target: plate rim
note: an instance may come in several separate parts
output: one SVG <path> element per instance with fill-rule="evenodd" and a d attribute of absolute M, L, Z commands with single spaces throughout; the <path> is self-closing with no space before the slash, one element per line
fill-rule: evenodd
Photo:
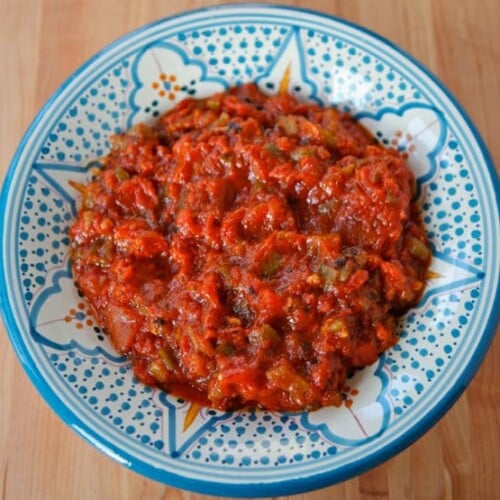
<path fill-rule="evenodd" d="M 474 355 L 465 367 L 457 381 L 438 402 L 433 413 L 424 416 L 395 441 L 363 458 L 334 469 L 311 475 L 281 481 L 277 479 L 270 482 L 223 483 L 197 478 L 190 478 L 160 469 L 133 456 L 109 442 L 104 436 L 94 433 L 73 411 L 68 408 L 48 384 L 40 371 L 31 361 L 25 345 L 22 341 L 23 333 L 18 328 L 9 300 L 8 287 L 3 271 L 0 275 L 0 307 L 6 330 L 15 352 L 28 377 L 41 396 L 62 421 L 81 437 L 110 458 L 149 478 L 171 486 L 207 494 L 247 497 L 294 494 L 328 486 L 346 480 L 384 462 L 412 444 L 439 421 L 447 412 L 465 390 L 478 370 L 492 343 L 500 318 L 500 279 L 498 283 L 494 300 Z M 38 112 L 24 134 L 13 156 L 4 179 L 0 195 L 0 212 L 6 214 L 7 200 L 12 190 L 12 180 L 19 166 L 22 153 L 38 124 L 59 96 L 81 73 L 102 56 L 125 41 L 164 23 L 206 12 L 213 13 L 216 18 L 219 11 L 232 11 L 250 9 L 290 12 L 295 15 L 303 13 L 340 24 L 361 32 L 397 52 L 430 79 L 449 100 L 466 125 L 482 156 L 489 175 L 490 186 L 496 197 L 496 212 L 500 214 L 500 181 L 491 156 L 478 130 L 466 111 L 450 90 L 426 67 L 413 56 L 390 40 L 363 26 L 340 17 L 312 9 L 285 5 L 250 3 L 235 4 L 230 3 L 185 11 L 150 22 L 122 35 L 89 57 L 79 66 L 58 86 Z M 5 216 L 0 217 L 0 233 L 4 234 Z M 2 272 L 7 263 L 2 259 Z"/>

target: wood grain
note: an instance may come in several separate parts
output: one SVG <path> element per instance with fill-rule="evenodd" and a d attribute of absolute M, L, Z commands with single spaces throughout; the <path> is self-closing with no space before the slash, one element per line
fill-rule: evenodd
<path fill-rule="evenodd" d="M 147 22 L 188 9 L 210 5 L 215 2 L 199 0 L 158 1 L 108 0 L 0 0 L 0 72 L 2 76 L 0 126 L 0 169 L 2 179 L 17 144 L 39 108 L 69 74 L 96 51 L 119 36 Z M 86 443 L 60 421 L 42 400 L 24 374 L 3 329 L 0 325 L 0 491 L 2 499 L 133 499 L 208 500 L 205 496 L 169 488 L 144 478 L 111 461 Z M 500 166 L 500 142 L 497 138 L 500 112 L 500 3 L 496 0 L 420 0 L 416 2 L 392 0 L 296 0 L 273 2 L 311 8 L 334 14 L 372 29 L 405 49 L 431 69 L 451 90 L 467 110 L 486 141 L 496 164 Z M 465 393 L 439 424 L 404 452 L 366 474 L 329 488 L 293 497 L 297 500 L 348 499 L 500 499 L 500 341 L 498 335 L 484 363 Z"/>

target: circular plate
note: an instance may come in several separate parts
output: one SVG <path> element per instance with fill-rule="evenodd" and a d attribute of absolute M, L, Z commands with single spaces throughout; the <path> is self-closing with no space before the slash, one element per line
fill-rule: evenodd
<path fill-rule="evenodd" d="M 100 450 L 139 473 L 174 486 L 211 494 L 236 496 L 283 495 L 326 486 L 365 471 L 402 450 L 433 425 L 464 390 L 487 351 L 499 319 L 498 209 L 498 181 L 485 147 L 467 116 L 442 84 L 403 51 L 374 34 L 346 22 L 309 11 L 286 8 L 247 5 L 211 8 L 164 19 L 132 33 L 105 48 L 75 72 L 44 106 L 25 135 L 15 155 L 1 194 L 2 269 L 1 298 L 6 326 L 18 356 L 37 389 L 62 419 Z M 108 151 L 110 135 L 141 121 L 149 121 L 184 98 L 205 96 L 251 80 L 269 94 L 284 88 L 304 101 L 332 105 L 352 113 L 384 143 L 403 151 L 418 180 L 418 192 L 433 253 L 429 283 L 419 305 L 402 319 L 399 344 L 384 354 L 377 363 L 357 373 L 345 389 L 345 406 L 304 413 L 243 412 L 225 413 L 199 407 L 137 383 L 126 362 L 115 353 L 74 288 L 68 261 L 68 229 L 78 205 L 78 194 L 67 181 L 87 182 L 93 162 Z"/>

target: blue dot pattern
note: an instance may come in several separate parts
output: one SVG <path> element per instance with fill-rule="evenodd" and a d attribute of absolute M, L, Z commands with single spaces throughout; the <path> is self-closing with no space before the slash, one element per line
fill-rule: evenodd
<path fill-rule="evenodd" d="M 131 87 L 129 71 L 130 65 L 129 59 L 125 59 L 113 68 L 102 75 L 85 90 L 81 95 L 65 112 L 57 125 L 50 133 L 41 149 L 40 161 L 49 161 L 66 162 L 74 164 L 81 164 L 106 154 L 110 147 L 109 136 L 123 131 L 129 111 L 128 98 Z"/>
<path fill-rule="evenodd" d="M 282 415 L 264 412 L 238 414 L 230 420 L 219 423 L 202 436 L 185 454 L 185 459 L 205 463 L 212 462 L 237 468 L 248 467 L 277 466 L 318 459 L 331 456 L 337 453 L 337 447 L 328 442 L 316 431 L 303 428 L 298 422 L 299 418 L 291 415 Z"/>
<path fill-rule="evenodd" d="M 62 196 L 41 178 L 37 173 L 33 172 L 28 181 L 27 187 L 22 205 L 19 229 L 19 260 L 25 299 L 27 304 L 31 305 L 34 295 L 46 285 L 46 277 L 49 272 L 64 266 L 66 262 L 69 242 L 68 231 L 72 215 Z"/>
<path fill-rule="evenodd" d="M 471 314 L 480 295 L 480 287 L 474 287 L 467 290 L 456 290 L 448 295 L 434 296 L 430 302 L 424 306 L 422 312 L 410 312 L 404 319 L 405 326 L 401 329 L 399 342 L 386 353 L 386 364 L 392 376 L 390 395 L 393 405 L 395 414 L 399 415 L 416 401 L 429 385 L 445 368 L 446 363 L 450 360 L 458 347 L 465 328 L 468 323 Z M 458 309 L 459 304 L 464 304 L 464 311 Z"/>
<path fill-rule="evenodd" d="M 446 152 L 438 159 L 440 167 L 435 175 L 425 187 L 425 201 L 422 206 L 424 213 L 423 218 L 428 230 L 428 235 L 431 240 L 443 253 L 482 269 L 483 259 L 481 240 L 482 234 L 481 228 L 482 224 L 477 196 L 477 189 L 465 162 L 463 153 L 457 141 L 449 133 Z M 464 189 L 458 189 L 459 184 Z"/>
<path fill-rule="evenodd" d="M 421 94 L 411 83 L 407 81 L 391 66 L 387 62 L 383 62 L 374 55 L 362 51 L 341 39 L 310 30 L 302 31 L 303 42 L 308 56 L 309 69 L 327 98 L 323 100 L 338 105 L 344 111 L 351 112 L 361 109 L 366 111 L 388 106 L 397 106 L 405 103 L 410 95 L 413 102 L 420 102 L 422 98 Z"/>
<path fill-rule="evenodd" d="M 65 352 L 47 349 L 49 360 L 57 372 L 95 413 L 96 417 L 111 424 L 132 438 L 147 446 L 162 449 L 164 445 L 161 433 L 161 423 L 162 411 L 153 404 L 151 397 L 153 390 L 133 380 L 131 385 L 131 370 L 127 365 L 111 363 L 107 360 L 96 356 L 89 357 L 79 352 L 72 350 Z"/>
<path fill-rule="evenodd" d="M 196 30 L 178 35 L 177 40 L 194 56 L 200 57 L 207 61 L 209 72 L 215 76 L 219 76 L 229 78 L 233 84 L 238 85 L 263 73 L 268 65 L 274 58 L 284 39 L 291 29 L 274 25 L 256 27 L 252 24 L 238 24 L 214 28 L 209 28 L 202 30 Z"/>

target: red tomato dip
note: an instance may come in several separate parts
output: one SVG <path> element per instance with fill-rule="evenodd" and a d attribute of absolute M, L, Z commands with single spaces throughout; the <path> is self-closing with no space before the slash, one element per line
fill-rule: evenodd
<path fill-rule="evenodd" d="M 378 355 L 397 342 L 396 317 L 417 303 L 422 292 L 431 254 L 414 202 L 414 176 L 399 153 L 383 148 L 352 117 L 334 109 L 301 103 L 289 95 L 265 96 L 251 83 L 202 100 L 185 99 L 150 128 L 143 124 L 112 138 L 112 148 L 98 174 L 82 191 L 81 209 L 70 231 L 74 279 L 118 351 L 129 358 L 138 380 L 204 405 L 223 410 L 258 407 L 274 410 L 301 410 L 341 404 L 343 386 L 350 372 L 377 361 Z"/>

